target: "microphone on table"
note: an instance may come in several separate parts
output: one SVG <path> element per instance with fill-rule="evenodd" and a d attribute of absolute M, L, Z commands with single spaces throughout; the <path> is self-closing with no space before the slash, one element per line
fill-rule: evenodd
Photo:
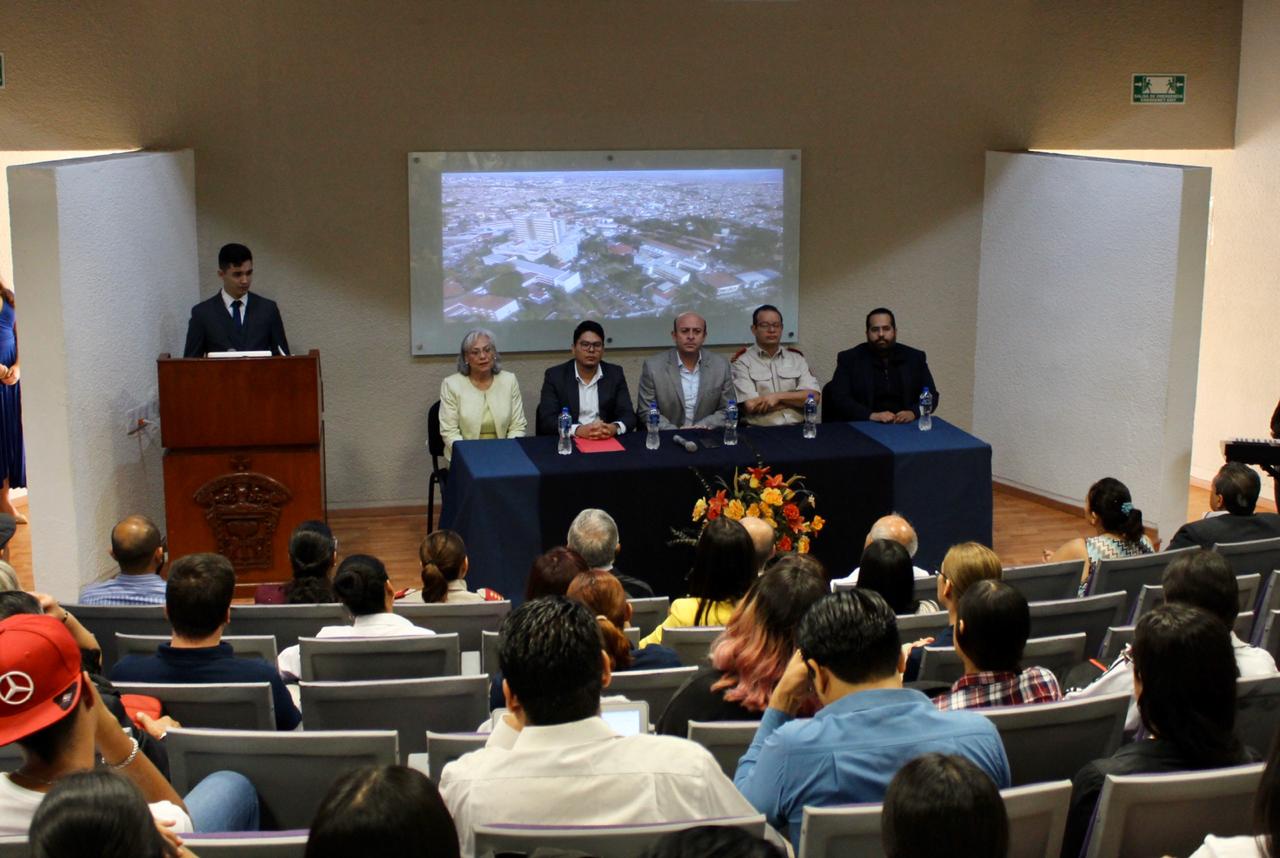
<path fill-rule="evenodd" d="M 673 441 L 677 444 L 682 446 L 688 453 L 696 453 L 698 448 L 696 443 L 683 438 L 679 435 L 673 436 Z"/>

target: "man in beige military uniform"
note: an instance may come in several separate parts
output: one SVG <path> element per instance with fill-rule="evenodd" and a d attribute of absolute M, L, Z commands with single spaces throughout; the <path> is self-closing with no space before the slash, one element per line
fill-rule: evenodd
<path fill-rule="evenodd" d="M 811 394 L 820 401 L 820 383 L 810 370 L 806 360 L 799 350 L 780 346 L 784 322 L 780 311 L 772 305 L 763 305 L 754 311 L 751 330 L 755 338 L 755 345 L 742 348 L 732 359 L 732 376 L 741 414 L 749 424 L 768 426 L 803 423 L 803 410 L 807 396 Z"/>

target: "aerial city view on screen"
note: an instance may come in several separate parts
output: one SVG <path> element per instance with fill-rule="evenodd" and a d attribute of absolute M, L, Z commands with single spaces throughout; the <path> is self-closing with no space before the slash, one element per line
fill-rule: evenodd
<path fill-rule="evenodd" d="M 675 308 L 715 306 L 721 312 L 776 301 L 782 292 L 784 198 L 783 169 L 691 169 L 683 170 L 444 173 L 442 179 L 443 314 L 447 322 L 533 321 L 562 319 L 666 317 Z"/>

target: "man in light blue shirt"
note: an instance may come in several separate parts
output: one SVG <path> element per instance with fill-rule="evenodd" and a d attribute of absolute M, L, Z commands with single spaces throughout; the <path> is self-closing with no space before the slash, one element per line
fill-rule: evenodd
<path fill-rule="evenodd" d="M 119 565 L 120 573 L 104 581 L 88 585 L 81 592 L 78 603 L 87 605 L 161 605 L 165 603 L 166 583 L 160 574 L 168 559 L 167 548 L 164 538 L 154 523 L 142 516 L 134 515 L 121 520 L 111 531 L 111 555 Z"/>
<path fill-rule="evenodd" d="M 873 591 L 856 589 L 826 596 L 809 609 L 796 632 L 798 649 L 775 689 L 752 744 L 739 763 L 733 782 L 774 827 L 790 826 L 790 838 L 798 853 L 804 806 L 825 806 L 883 801 L 888 784 L 901 765 L 925 753 L 961 754 L 987 773 L 1000 789 L 1010 786 L 1010 771 L 1002 742 L 992 722 L 973 712 L 940 712 L 924 694 L 901 686 L 905 663 L 894 614 L 882 597 Z M 794 714 L 814 695 L 823 706 L 812 718 L 797 719 Z"/>

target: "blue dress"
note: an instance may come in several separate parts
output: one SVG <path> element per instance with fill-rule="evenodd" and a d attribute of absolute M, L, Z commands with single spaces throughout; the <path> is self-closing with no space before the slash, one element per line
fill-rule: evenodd
<path fill-rule="evenodd" d="M 0 477 L 7 477 L 11 488 L 26 487 L 25 462 L 21 415 L 21 381 L 12 385 L 0 385 Z M 0 363 L 7 367 L 17 360 L 17 348 L 15 332 L 15 313 L 13 305 L 6 301 L 0 302 Z"/>

